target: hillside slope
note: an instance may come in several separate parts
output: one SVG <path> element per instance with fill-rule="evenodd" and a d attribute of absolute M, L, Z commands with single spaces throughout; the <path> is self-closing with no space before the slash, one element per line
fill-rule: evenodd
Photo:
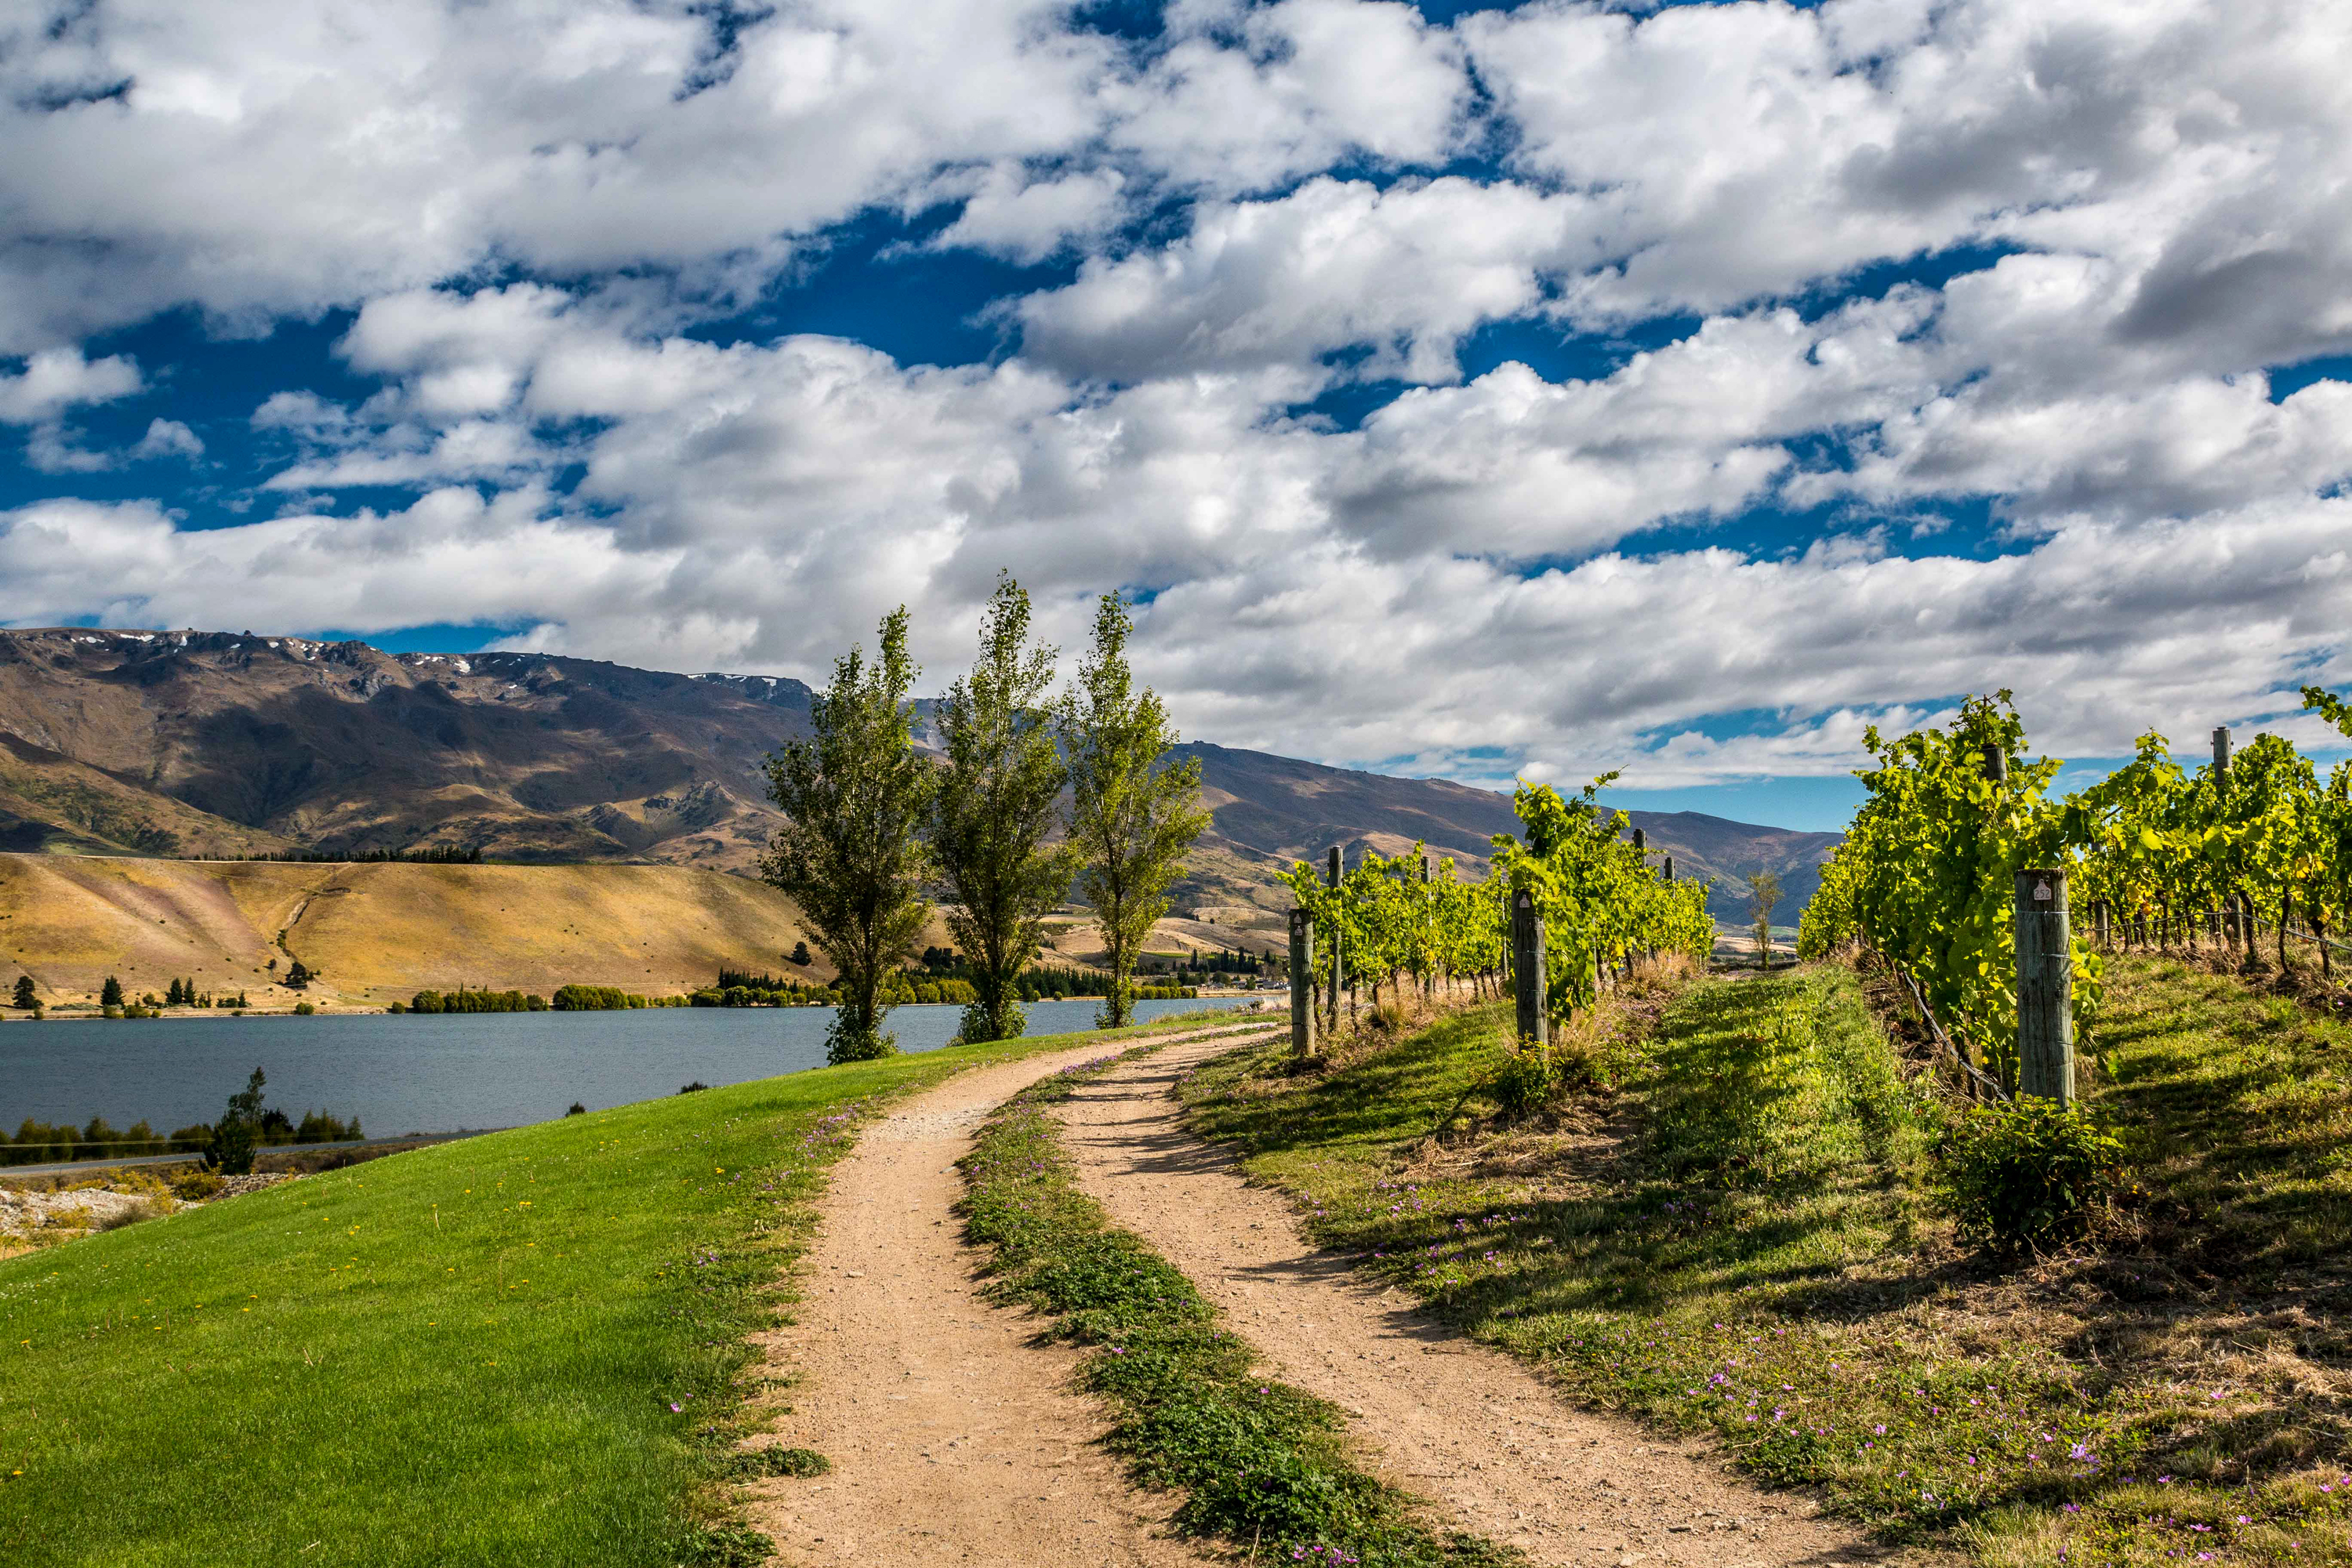
<path fill-rule="evenodd" d="M 111 848 L 159 854 L 210 855 L 290 846 L 338 849 L 457 843 L 504 859 L 644 859 L 742 869 L 756 857 L 774 821 L 761 800 L 760 760 L 805 727 L 809 691 L 797 682 L 763 677 L 679 676 L 536 654 L 390 655 L 360 643 L 198 632 L 131 633 L 62 630 L 0 632 L 0 836 L 10 848 Z"/>
<path fill-rule="evenodd" d="M 1186 743 L 1178 753 L 1201 760 L 1205 800 L 1213 809 L 1213 826 L 1195 858 L 1192 900 L 1233 921 L 1253 918 L 1246 910 L 1287 909 L 1286 897 L 1268 888 L 1267 879 L 1300 859 L 1317 860 L 1336 844 L 1352 866 L 1366 849 L 1394 856 L 1423 841 L 1433 856 L 1451 856 L 1466 872 L 1482 873 L 1495 835 L 1520 831 L 1509 795 L 1443 781 L 1397 778 L 1205 743 Z M 1841 836 L 1747 825 L 1701 814 L 1632 811 L 1627 816 L 1658 856 L 1671 856 L 1677 877 L 1714 879 L 1711 910 L 1720 920 L 1746 920 L 1749 902 L 1743 877 L 1768 868 L 1779 874 L 1784 889 L 1775 920 L 1790 923 L 1819 884 L 1820 867 Z"/>
<path fill-rule="evenodd" d="M 289 847 L 338 851 L 456 844 L 506 861 L 641 861 L 748 871 L 779 820 L 765 799 L 761 760 L 806 728 L 811 692 L 784 678 L 667 674 L 540 654 L 390 655 L 363 644 L 226 633 L 60 630 L 0 631 L 0 849 L 214 857 Z M 1213 823 L 1176 896 L 1181 913 L 1212 912 L 1211 946 L 1243 930 L 1268 931 L 1286 900 L 1273 880 L 1293 862 L 1340 846 L 1352 864 L 1367 847 L 1395 854 L 1418 840 L 1478 871 L 1493 835 L 1517 827 L 1507 795 L 1443 781 L 1399 778 L 1195 742 L 1179 752 L 1200 759 Z M 1632 819 L 1682 875 L 1716 877 L 1718 917 L 1745 917 L 1744 874 L 1769 868 L 1782 875 L 1785 921 L 1809 898 L 1832 834 L 1801 834 L 1690 814 L 1635 813 Z"/>
<path fill-rule="evenodd" d="M 651 994 L 709 984 L 720 966 L 824 977 L 823 964 L 795 970 L 784 958 L 804 936 L 790 903 L 765 884 L 709 870 L 658 866 L 454 866 L 191 861 L 59 855 L 0 854 L 0 954 L 51 1004 L 94 1001 L 106 975 L 117 975 L 131 994 L 163 993 L 173 977 L 193 978 L 199 991 L 247 994 L 256 1006 L 291 1005 L 297 994 L 275 984 L 296 956 L 320 976 L 306 994 L 317 1004 L 381 1005 L 425 987 L 518 989 L 547 994 L 564 983 L 608 984 Z"/>

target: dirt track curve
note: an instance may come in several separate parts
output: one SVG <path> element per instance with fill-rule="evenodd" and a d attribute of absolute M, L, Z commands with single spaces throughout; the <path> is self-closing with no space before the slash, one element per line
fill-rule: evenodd
<path fill-rule="evenodd" d="M 835 1468 L 822 1479 L 762 1482 L 751 1513 L 790 1564 L 866 1562 L 1042 1565 L 1045 1568 L 1191 1564 L 1212 1561 L 1162 1529 L 1175 1500 L 1135 1492 L 1097 1442 L 1106 1425 L 1098 1405 L 1071 1387 L 1076 1352 L 1033 1343 L 1034 1319 L 981 1300 L 978 1253 L 964 1245 L 952 1206 L 963 1191 L 956 1164 L 985 1113 L 1037 1079 L 1121 1047 L 1105 1043 L 962 1073 L 872 1123 L 832 1173 L 793 1323 L 766 1336 L 771 1367 L 794 1375 L 773 1440 L 825 1453 Z"/>
<path fill-rule="evenodd" d="M 1696 1444 L 1676 1447 L 1626 1423 L 1572 1410 L 1522 1365 L 1418 1314 L 1406 1294 L 1360 1282 L 1342 1261 L 1303 1242 L 1284 1198 L 1244 1183 L 1228 1156 L 1185 1131 L 1172 1086 L 1180 1072 L 1232 1047 L 1232 1041 L 1200 1040 L 1130 1062 L 1084 1087 L 1062 1110 L 1083 1189 L 1192 1279 L 1286 1380 L 1345 1408 L 1370 1459 L 1388 1480 L 1433 1500 L 1464 1529 L 1520 1548 L 1538 1563 L 1703 1568 L 1863 1563 L 1886 1555 L 1843 1526 L 1821 1519 L 1801 1495 L 1767 1492 L 1729 1475 Z"/>

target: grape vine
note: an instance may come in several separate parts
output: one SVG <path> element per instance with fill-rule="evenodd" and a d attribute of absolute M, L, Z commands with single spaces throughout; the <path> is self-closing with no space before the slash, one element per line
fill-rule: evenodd
<path fill-rule="evenodd" d="M 1306 862 L 1296 863 L 1286 880 L 1318 930 L 1317 977 L 1328 983 L 1334 934 L 1338 935 L 1344 987 L 1368 986 L 1376 1005 L 1384 984 L 1392 991 L 1409 982 L 1427 988 L 1442 978 L 1467 980 L 1480 994 L 1499 994 L 1509 955 L 1509 899 L 1520 885 L 1531 889 L 1547 927 L 1547 994 L 1549 1016 L 1561 1021 L 1596 998 L 1600 966 L 1619 967 L 1643 952 L 1685 952 L 1702 959 L 1714 940 L 1705 880 L 1667 881 L 1624 837 L 1630 820 L 1623 812 L 1603 812 L 1594 798 L 1615 775 L 1599 778 L 1572 799 L 1549 785 L 1520 785 L 1515 802 L 1525 837 L 1498 834 L 1488 874 L 1475 882 L 1460 878 L 1452 858 L 1441 859 L 1425 877 L 1423 845 L 1393 858 L 1370 852 L 1332 888 Z"/>
<path fill-rule="evenodd" d="M 2045 794 L 2061 763 L 2023 758 L 2024 732 L 2007 691 L 1968 700 L 1951 724 L 1886 740 L 1873 727 L 1864 739 L 1875 765 L 1857 772 L 1869 793 L 1800 921 L 1800 956 L 1817 957 L 1855 943 L 1874 951 L 1905 973 L 1957 1046 L 2013 1089 L 2016 1079 L 2013 918 L 2014 872 L 2048 865 L 2068 868 L 2073 909 L 2074 1008 L 2079 1041 L 2094 1048 L 2103 967 L 2097 939 L 2103 914 L 2108 940 L 2184 947 L 2217 941 L 2257 963 L 2256 932 L 2270 929 L 2284 965 L 2291 930 L 2315 938 L 2323 971 L 2333 970 L 2326 937 L 2341 929 L 2352 862 L 2352 763 L 2338 764 L 2324 787 L 2312 763 L 2282 736 L 2260 735 L 2220 769 L 2209 763 L 2191 773 L 2173 759 L 2164 735 L 2144 734 L 2132 762 L 2088 788 L 2055 801 Z M 2304 691 L 2306 704 L 2352 737 L 2352 709 L 2316 687 Z"/>

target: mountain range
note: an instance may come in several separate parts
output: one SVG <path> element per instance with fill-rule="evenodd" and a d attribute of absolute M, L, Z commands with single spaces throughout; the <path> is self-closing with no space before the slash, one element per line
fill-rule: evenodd
<path fill-rule="evenodd" d="M 391 654 L 362 643 L 240 633 L 54 628 L 0 632 L 0 849 L 200 858 L 457 846 L 504 860 L 644 862 L 748 873 L 778 819 L 764 799 L 762 759 L 807 728 L 812 691 L 782 677 L 664 673 L 541 653 Z M 1418 841 L 1476 871 L 1494 835 L 1517 828 L 1508 796 L 1449 782 L 1393 777 L 1191 742 L 1178 752 L 1199 758 L 1213 822 L 1178 892 L 1179 911 L 1223 927 L 1263 926 L 1284 903 L 1273 878 L 1338 843 L 1352 862 L 1366 847 L 1396 854 Z M 1632 821 L 1682 875 L 1715 878 L 1718 918 L 1747 916 L 1746 873 L 1776 870 L 1785 891 L 1775 920 L 1793 922 L 1836 836 L 1741 824 L 1702 815 L 1633 812 Z"/>

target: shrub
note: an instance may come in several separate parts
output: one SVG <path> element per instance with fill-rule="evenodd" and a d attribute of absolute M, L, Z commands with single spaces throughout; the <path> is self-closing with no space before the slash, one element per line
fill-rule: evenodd
<path fill-rule="evenodd" d="M 552 1010 L 568 1011 L 622 1010 L 645 1006 L 645 998 L 622 992 L 616 987 L 572 984 L 560 987 L 552 1000 Z"/>
<path fill-rule="evenodd" d="M 1937 1150 L 1948 1205 L 1965 1241 L 2006 1253 L 2032 1250 L 2078 1236 L 2111 1198 L 2120 1173 L 2122 1145 L 2102 1119 L 2080 1103 L 2062 1109 L 2053 1101 L 2033 1098 L 2010 1104 L 1976 1106 L 1956 1122 Z"/>
<path fill-rule="evenodd" d="M 1550 1050 L 1529 1040 L 1515 1042 L 1489 1088 L 1506 1115 L 1515 1118 L 1529 1115 L 1549 1101 L 1558 1085 L 1557 1068 Z"/>
<path fill-rule="evenodd" d="M 226 1184 L 222 1176 L 205 1170 L 190 1170 L 175 1177 L 170 1184 L 173 1196 L 183 1201 L 202 1201 L 217 1195 Z"/>
<path fill-rule="evenodd" d="M 877 1059 L 897 1054 L 896 1036 L 886 1034 L 869 1025 L 860 1027 L 847 1022 L 847 1012 L 838 1013 L 828 1029 L 826 1040 L 828 1066 Z"/>
<path fill-rule="evenodd" d="M 313 1016 L 316 1010 L 314 1005 L 307 1001 L 302 1001 L 296 1004 L 293 1011 L 296 1016 Z"/>

